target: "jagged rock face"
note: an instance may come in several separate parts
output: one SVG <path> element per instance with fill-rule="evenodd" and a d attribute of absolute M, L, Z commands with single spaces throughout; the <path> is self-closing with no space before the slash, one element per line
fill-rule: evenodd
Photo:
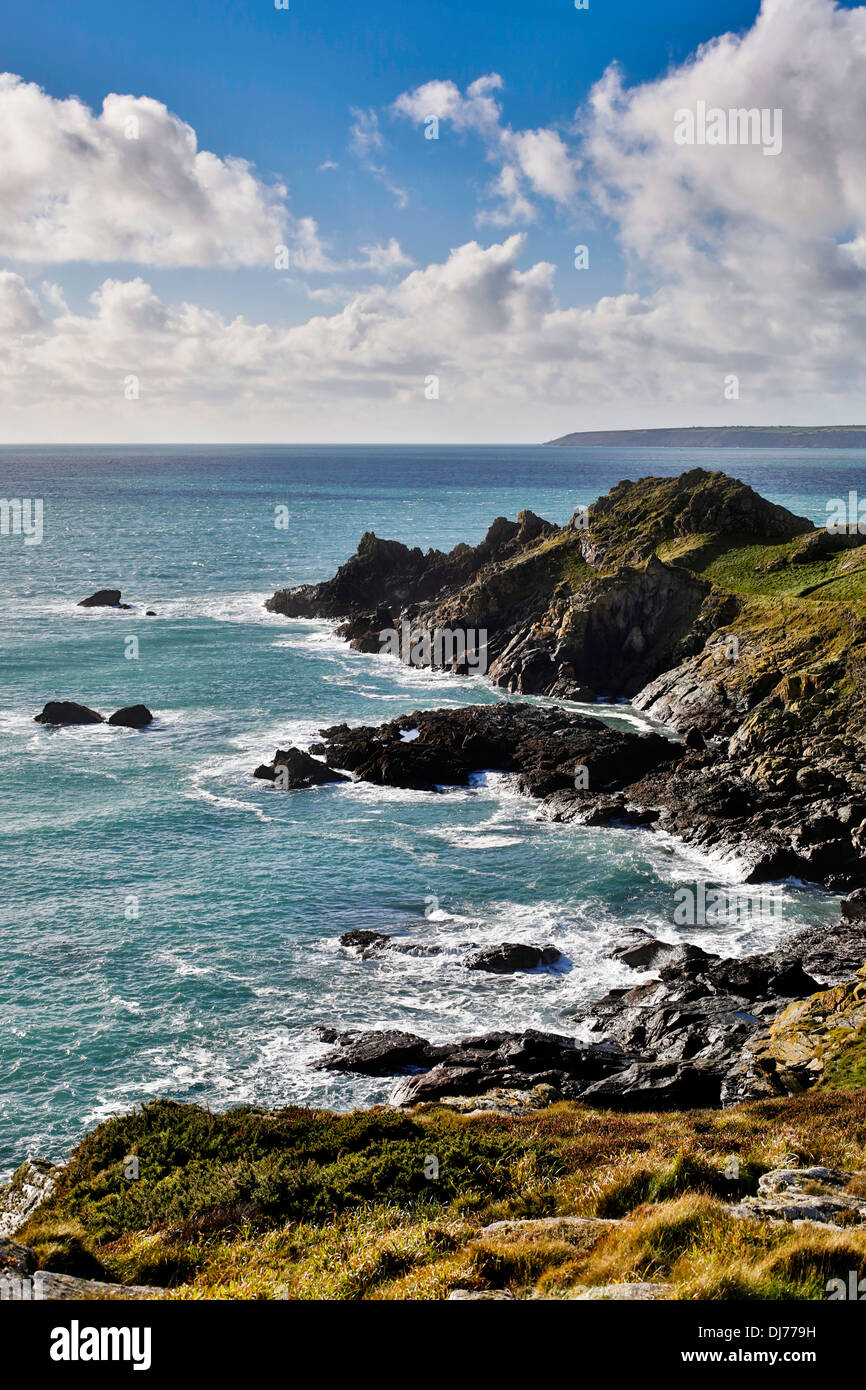
<path fill-rule="evenodd" d="M 302 750 L 293 747 L 287 750 L 276 750 L 272 764 L 261 764 L 253 773 L 254 777 L 272 782 L 284 790 L 299 790 L 314 786 L 347 781 L 346 777 Z"/>
<path fill-rule="evenodd" d="M 320 584 L 278 591 L 265 605 L 268 610 L 292 617 L 344 618 L 384 607 L 399 614 L 409 607 L 429 600 L 445 589 L 463 586 L 484 566 L 503 559 L 558 529 L 529 511 L 520 512 L 516 523 L 498 517 L 491 525 L 483 542 L 475 548 L 461 543 L 447 554 L 437 550 L 422 551 L 417 547 L 411 549 L 398 541 L 381 539 L 371 532 L 364 533 L 356 554 L 339 569 L 334 579 Z"/>
<path fill-rule="evenodd" d="M 734 534 L 765 541 L 789 539 L 815 529 L 812 522 L 764 499 L 746 485 L 723 474 L 697 468 L 671 479 L 648 478 L 622 482 L 589 507 L 589 527 L 583 534 L 583 554 L 592 565 L 606 566 L 615 561 L 647 559 L 659 543 L 689 536 Z"/>
<path fill-rule="evenodd" d="M 658 825 L 692 843 L 741 856 L 752 882 L 793 874 L 846 891 L 866 881 L 866 623 L 861 604 L 848 600 L 848 568 L 802 591 L 816 593 L 842 579 L 841 598 L 802 601 L 797 574 L 826 553 L 859 564 L 860 547 L 836 546 L 836 539 L 721 473 L 695 469 L 676 478 L 624 482 L 561 529 L 523 512 L 516 523 L 497 518 L 480 546 L 423 553 L 370 535 L 332 581 L 276 594 L 268 606 L 291 615 L 342 617 L 341 635 L 362 651 L 377 652 L 384 628 L 485 630 L 489 679 L 508 692 L 587 702 L 600 696 L 628 697 L 649 715 L 686 735 L 690 758 L 635 768 L 632 778 L 591 779 L 589 796 L 570 791 L 561 764 L 517 756 L 517 731 L 465 731 L 454 713 L 430 719 L 429 732 L 412 753 L 396 747 L 382 731 L 333 732 L 328 760 L 372 781 L 418 787 L 463 781 L 470 772 L 488 767 L 520 772 L 523 790 L 548 800 L 546 810 L 554 819 Z M 788 566 L 787 598 L 776 600 L 753 576 Z M 731 592 L 701 571 L 720 573 Z M 446 725 L 457 719 L 459 737 L 452 738 Z"/>
<path fill-rule="evenodd" d="M 321 731 L 327 765 L 353 772 L 360 779 L 378 784 L 421 789 L 441 785 L 464 785 L 472 773 L 490 769 L 518 773 L 522 789 L 535 797 L 575 785 L 576 767 L 586 767 L 590 787 L 601 789 L 619 787 L 641 769 L 649 769 L 678 756 L 678 747 L 659 735 L 638 735 L 616 731 L 594 718 L 571 714 L 567 711 L 517 703 L 416 712 L 379 727 L 338 725 Z M 400 735 L 410 731 L 418 735 L 407 740 Z"/>
<path fill-rule="evenodd" d="M 799 1093 L 821 1083 L 831 1084 L 844 1070 L 851 1082 L 866 1083 L 866 969 L 865 965 L 857 971 L 856 978 L 790 1004 L 773 1023 L 767 1032 L 752 1042 L 744 1054 L 735 1083 L 737 1095 L 748 1098 Z"/>

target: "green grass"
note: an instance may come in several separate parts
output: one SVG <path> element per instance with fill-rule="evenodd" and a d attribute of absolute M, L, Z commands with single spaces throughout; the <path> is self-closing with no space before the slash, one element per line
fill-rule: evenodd
<path fill-rule="evenodd" d="M 187 1105 L 158 1102 L 100 1125 L 77 1147 L 57 1192 L 16 1237 L 33 1246 L 43 1267 L 127 1282 L 161 1285 L 171 1298 L 425 1299 L 446 1297 L 452 1287 L 509 1288 L 518 1296 L 567 1297 L 574 1286 L 648 1278 L 674 1283 L 678 1297 L 821 1298 L 828 1270 L 843 1262 L 866 1271 L 866 1232 L 799 1231 L 733 1220 L 726 1204 L 754 1190 L 759 1175 L 792 1157 L 855 1170 L 866 1168 L 866 1091 L 836 1089 L 798 1098 L 688 1114 L 617 1115 L 563 1103 L 523 1116 L 459 1115 L 437 1105 L 406 1114 L 382 1110 L 344 1115 L 298 1109 L 268 1112 L 245 1108 L 218 1115 Z M 619 1217 L 618 1223 L 553 1232 L 526 1226 L 505 1234 L 482 1231 L 490 1222 L 557 1215 Z M 130 1183 L 123 1175 L 125 1159 L 135 1153 L 141 1176 Z M 439 1178 L 431 1182 L 423 1173 L 428 1154 L 439 1159 Z M 737 1183 L 724 1176 L 732 1155 L 740 1164 Z"/>

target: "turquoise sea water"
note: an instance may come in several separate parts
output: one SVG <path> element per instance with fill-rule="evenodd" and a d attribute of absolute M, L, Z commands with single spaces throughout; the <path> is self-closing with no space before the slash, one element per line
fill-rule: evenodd
<path fill-rule="evenodd" d="M 484 682 L 415 671 L 344 647 L 325 624 L 284 620 L 265 613 L 262 602 L 275 588 L 330 576 L 367 529 L 426 547 L 480 541 L 492 518 L 528 507 L 559 523 L 622 478 L 677 473 L 696 463 L 738 475 L 768 496 L 822 523 L 827 501 L 866 480 L 863 453 L 481 448 L 276 447 L 263 449 L 0 449 L 0 497 L 43 498 L 44 540 L 0 537 L 0 800 L 0 1172 L 32 1152 L 57 1157 L 95 1120 L 159 1094 L 208 1104 L 324 1102 L 340 1107 L 387 1098 L 390 1083 L 313 1072 L 314 1025 L 401 1026 L 441 1041 L 492 1026 L 572 1030 L 575 1007 L 630 977 L 604 955 L 614 930 L 642 924 L 673 940 L 673 890 L 697 879 L 735 883 L 737 866 L 714 864 L 648 831 L 551 826 L 498 775 L 468 789 L 421 793 L 354 785 L 279 795 L 250 775 L 280 745 L 309 743 L 326 723 L 383 721 L 413 709 L 500 699 Z M 713 949 L 753 951 L 803 922 L 832 919 L 837 901 L 809 887 L 787 885 L 782 921 L 678 932 Z M 560 946 L 571 970 L 500 978 L 460 970 L 464 943 L 517 939 Z M 80 700 L 104 712 L 142 700 L 158 717 L 146 733 L 103 727 L 51 730 L 32 721 L 49 698 Z M 361 963 L 339 949 L 337 936 L 352 927 L 379 928 L 446 949 L 438 956 L 390 954 Z M 130 612 L 79 609 L 78 599 L 108 586 L 121 587 Z M 632 728 L 640 716 L 609 706 L 603 716 Z M 288 531 L 273 525 L 280 505 L 290 510 Z M 129 637 L 138 637 L 138 658 L 126 658 Z"/>

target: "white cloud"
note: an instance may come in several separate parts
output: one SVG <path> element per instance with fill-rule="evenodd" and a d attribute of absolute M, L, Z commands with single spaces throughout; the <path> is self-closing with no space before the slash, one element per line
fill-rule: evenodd
<path fill-rule="evenodd" d="M 409 204 L 407 192 L 393 183 L 381 158 L 385 145 L 376 111 L 372 109 L 364 109 L 353 107 L 351 113 L 353 120 L 350 129 L 349 149 L 359 160 L 363 167 L 381 183 L 393 197 L 398 208 L 403 209 Z"/>
<path fill-rule="evenodd" d="M 471 241 L 432 264 L 404 273 L 406 257 L 396 241 L 369 247 L 353 263 L 333 261 L 311 218 L 296 223 L 296 239 L 320 274 L 351 267 L 391 276 L 391 282 L 351 293 L 326 286 L 314 291 L 322 312 L 286 330 L 162 300 L 140 279 L 105 282 L 86 313 L 71 313 L 50 287 L 40 293 L 9 271 L 0 278 L 0 401 L 7 438 L 44 438 L 46 426 L 67 438 L 533 439 L 572 429 L 654 424 L 856 421 L 866 389 L 866 170 L 859 143 L 866 113 L 866 9 L 839 10 L 828 0 L 766 0 L 758 21 L 744 36 L 723 36 L 659 79 L 630 89 L 614 69 L 596 85 L 580 118 L 580 160 L 562 157 L 556 132 L 511 132 L 499 119 L 495 75 L 462 93 L 451 83 L 434 83 L 400 99 L 413 120 L 437 114 L 485 134 L 499 161 L 499 212 L 529 217 L 536 197 L 569 198 L 577 167 L 619 238 L 630 267 L 629 290 L 574 307 L 563 306 L 554 289 L 581 272 L 531 259 L 524 234 L 487 246 Z M 775 159 L 750 146 L 679 146 L 673 141 L 674 113 L 700 100 L 722 107 L 780 106 L 784 114 L 784 149 Z M 122 400 L 122 380 L 129 371 L 140 375 L 143 393 L 134 406 Z M 422 383 L 429 373 L 440 376 L 440 400 L 425 401 Z M 724 383 L 730 373 L 740 379 L 740 402 L 725 402 Z M 367 124 L 365 150 L 375 158 L 377 125 Z"/>
<path fill-rule="evenodd" d="M 491 73 L 477 79 L 467 87 L 464 95 L 451 80 L 433 80 L 399 96 L 391 107 L 392 114 L 405 117 L 420 127 L 435 118 L 462 133 L 471 132 L 480 137 L 485 146 L 487 158 L 502 165 L 488 189 L 495 199 L 495 204 L 479 213 L 479 221 L 503 225 L 534 220 L 536 213 L 530 194 L 548 198 L 564 208 L 572 204 L 577 194 L 576 168 L 572 153 L 558 132 L 550 128 L 516 131 L 502 123 L 502 106 L 493 93 L 502 90 L 503 82 L 499 74 Z"/>
<path fill-rule="evenodd" d="M 284 187 L 264 185 L 245 160 L 199 150 L 193 129 L 152 98 L 110 94 L 97 115 L 76 97 L 58 101 L 33 84 L 7 73 L 0 76 L 0 255 L 21 261 L 134 261 L 158 266 L 268 264 L 286 219 Z"/>

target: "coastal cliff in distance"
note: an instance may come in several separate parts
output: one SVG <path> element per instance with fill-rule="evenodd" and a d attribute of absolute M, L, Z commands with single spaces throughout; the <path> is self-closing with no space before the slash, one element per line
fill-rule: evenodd
<path fill-rule="evenodd" d="M 776 448 L 831 449 L 866 449 L 866 426 L 713 426 L 708 427 L 659 428 L 604 431 L 577 431 L 545 442 L 545 446 L 562 446 L 632 448 L 729 448 L 772 449 Z"/>

